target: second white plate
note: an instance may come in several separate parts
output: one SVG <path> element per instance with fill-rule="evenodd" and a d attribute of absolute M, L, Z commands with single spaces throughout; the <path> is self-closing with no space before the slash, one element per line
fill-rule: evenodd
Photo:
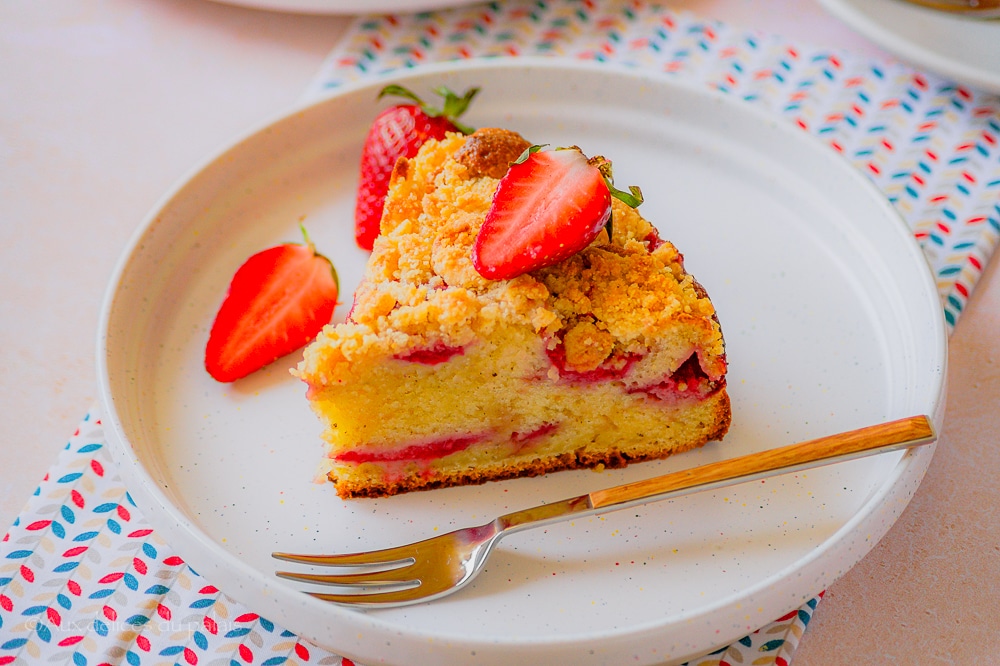
<path fill-rule="evenodd" d="M 386 13 L 415 13 L 473 4 L 483 0 L 214 0 L 221 3 L 280 12 L 340 15 Z"/>
<path fill-rule="evenodd" d="M 111 450 L 139 507 L 179 553 L 218 588 L 293 632 L 366 664 L 654 663 L 679 662 L 741 637 L 803 603 L 856 563 L 895 521 L 922 477 L 933 450 L 887 455 L 515 535 L 502 543 L 486 570 L 466 591 L 427 605 L 366 612 L 321 603 L 273 576 L 272 551 L 333 552 L 385 547 L 488 520 L 500 513 L 670 471 L 912 414 L 942 415 L 946 347 L 940 305 L 923 255 L 893 208 L 864 177 L 805 133 L 720 94 L 634 71 L 552 60 L 476 61 L 405 72 L 400 82 L 423 94 L 444 83 L 455 90 L 483 86 L 467 122 L 513 128 L 535 142 L 570 145 L 613 159 L 618 185 L 640 185 L 647 197 L 642 210 L 685 254 L 687 266 L 713 297 L 726 335 L 734 418 L 726 440 L 670 459 L 601 473 L 581 471 L 373 500 L 341 501 L 329 484 L 312 482 L 322 450 L 319 423 L 307 405 L 302 384 L 288 375 L 294 356 L 231 386 L 216 384 L 201 365 L 208 330 L 232 273 L 249 255 L 270 245 L 298 239 L 302 219 L 319 249 L 336 263 L 348 303 L 367 256 L 353 245 L 352 214 L 358 157 L 382 82 L 353 86 L 279 119 L 197 168 L 150 213 L 124 257 L 109 288 L 99 340 L 102 395 Z"/>
<path fill-rule="evenodd" d="M 821 4 L 831 13 L 871 40 L 902 59 L 960 83 L 995 93 L 1000 93 L 1000 20 L 979 20 L 946 13 L 906 3 L 902 0 L 820 0 Z"/>

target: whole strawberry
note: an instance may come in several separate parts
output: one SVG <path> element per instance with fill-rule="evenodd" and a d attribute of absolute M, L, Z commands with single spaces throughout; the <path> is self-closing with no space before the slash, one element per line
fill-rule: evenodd
<path fill-rule="evenodd" d="M 538 146 L 532 146 L 513 164 L 499 183 L 490 208 L 474 242 L 472 260 L 474 267 L 482 277 L 492 280 L 509 279 L 533 270 L 558 263 L 588 246 L 606 225 L 611 237 L 611 198 L 615 197 L 635 208 L 643 202 L 639 187 L 630 187 L 630 193 L 616 189 L 612 183 L 610 163 L 602 157 L 588 158 L 576 147 L 544 151 Z"/>
<path fill-rule="evenodd" d="M 411 91 L 399 85 L 389 85 L 381 90 L 379 99 L 388 95 L 400 96 L 413 102 L 389 107 L 381 112 L 372 123 L 363 146 L 355 212 L 355 233 L 357 244 L 362 248 L 370 251 L 379 232 L 384 202 L 393 168 L 399 157 L 413 158 L 422 144 L 431 139 L 442 139 L 447 132 L 471 133 L 473 129 L 459 123 L 458 119 L 467 109 L 480 88 L 470 88 L 460 97 L 444 86 L 434 91 L 445 99 L 441 109 L 427 105 Z"/>
<path fill-rule="evenodd" d="M 250 257 L 237 271 L 232 279 L 226 296 L 215 318 L 206 348 L 205 367 L 211 376 L 221 382 L 230 382 L 243 377 L 304 346 L 313 339 L 332 318 L 339 290 L 337 275 L 329 260 L 316 252 L 303 227 L 305 244 L 287 243 L 264 250 Z"/>

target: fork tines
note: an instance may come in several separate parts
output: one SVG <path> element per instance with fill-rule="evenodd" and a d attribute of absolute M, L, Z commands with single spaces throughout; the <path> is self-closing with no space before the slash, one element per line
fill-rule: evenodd
<path fill-rule="evenodd" d="M 365 559 L 371 555 L 364 553 L 337 555 L 303 555 L 277 552 L 272 554 L 275 559 L 302 564 L 345 568 L 346 572 L 320 574 L 277 570 L 276 575 L 282 579 L 327 586 L 340 586 L 345 588 L 344 592 L 335 593 L 319 592 L 306 592 L 310 595 L 325 601 L 357 604 L 369 599 L 383 603 L 391 603 L 405 600 L 410 597 L 404 593 L 421 585 L 412 570 L 415 560 L 412 556 L 373 563 Z"/>

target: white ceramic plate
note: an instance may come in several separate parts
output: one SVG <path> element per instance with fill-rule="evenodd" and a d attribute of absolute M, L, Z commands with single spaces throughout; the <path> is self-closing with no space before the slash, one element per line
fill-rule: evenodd
<path fill-rule="evenodd" d="M 1000 94 L 1000 20 L 980 20 L 958 16 L 907 3 L 902 0 L 819 0 L 828 11 L 874 42 L 903 59 L 955 81 Z"/>
<path fill-rule="evenodd" d="M 868 459 L 515 535 L 506 540 L 470 589 L 430 604 L 366 612 L 320 603 L 273 576 L 272 550 L 335 552 L 386 547 L 487 520 L 500 513 L 662 473 L 912 414 L 942 415 L 946 347 L 940 306 L 923 256 L 888 202 L 841 158 L 797 129 L 714 92 L 608 66 L 564 63 L 552 59 L 473 62 L 411 71 L 399 76 L 410 89 L 484 87 L 467 121 L 516 129 L 534 141 L 579 146 L 614 159 L 618 185 L 639 184 L 647 196 L 642 210 L 685 253 L 687 265 L 715 299 L 728 344 L 734 427 L 724 441 L 668 460 L 599 473 L 582 471 L 374 500 L 341 501 L 330 485 L 312 482 L 322 452 L 319 423 L 306 404 L 303 385 L 288 375 L 296 355 L 233 385 L 218 385 L 203 371 L 202 356 L 210 324 L 234 270 L 252 253 L 278 242 L 297 240 L 302 219 L 320 251 L 334 259 L 349 299 L 367 257 L 352 242 L 352 205 L 360 147 L 382 82 L 351 87 L 279 119 L 201 166 L 159 204 L 137 233 L 110 286 L 100 329 L 100 382 L 113 454 L 140 508 L 185 560 L 222 590 L 294 632 L 366 664 L 674 663 L 741 637 L 806 601 L 855 564 L 889 528 L 914 493 L 933 450 Z"/>
<path fill-rule="evenodd" d="M 473 4 L 483 0 L 215 0 L 223 4 L 235 5 L 280 12 L 340 15 L 380 13 L 412 13 Z"/>

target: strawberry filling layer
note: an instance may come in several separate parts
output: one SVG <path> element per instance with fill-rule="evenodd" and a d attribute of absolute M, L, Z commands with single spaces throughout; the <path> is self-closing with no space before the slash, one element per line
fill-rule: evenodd
<path fill-rule="evenodd" d="M 394 355 L 395 359 L 427 365 L 437 365 L 446 362 L 455 356 L 464 354 L 464 347 L 454 347 L 441 344 L 437 344 L 432 347 L 414 350 L 406 354 Z"/>
<path fill-rule="evenodd" d="M 559 423 L 545 423 L 532 430 L 525 432 L 516 432 L 511 433 L 510 440 L 515 446 L 513 453 L 518 454 L 531 449 L 534 443 L 559 430 Z"/>
<path fill-rule="evenodd" d="M 629 393 L 642 393 L 658 400 L 694 399 L 703 399 L 713 394 L 722 388 L 725 384 L 725 380 L 712 381 L 706 374 L 700 364 L 696 354 L 692 354 L 679 368 L 663 381 L 653 385 L 627 389 Z"/>
<path fill-rule="evenodd" d="M 336 461 L 354 463 L 408 461 L 427 461 L 441 458 L 466 449 L 474 444 L 483 441 L 488 437 L 484 434 L 445 438 L 424 443 L 386 451 L 374 451 L 352 450 L 333 456 Z"/>
<path fill-rule="evenodd" d="M 559 428 L 559 424 L 555 423 L 545 423 L 535 429 L 525 433 L 517 432 L 513 432 L 510 437 L 511 441 L 521 444 L 531 442 L 554 432 Z"/>
<path fill-rule="evenodd" d="M 623 379 L 632 367 L 642 356 L 635 354 L 629 354 L 611 357 L 595 369 L 587 371 L 577 371 L 567 365 L 566 355 L 564 346 L 561 342 L 553 349 L 547 349 L 546 352 L 553 365 L 558 369 L 560 377 L 573 382 L 590 383 L 617 380 Z"/>
<path fill-rule="evenodd" d="M 372 451 L 352 450 L 333 456 L 334 460 L 345 463 L 404 463 L 408 462 L 425 463 L 465 450 L 474 445 L 488 441 L 491 438 L 489 432 L 470 435 L 445 438 L 385 451 Z M 535 429 L 525 432 L 513 432 L 510 437 L 511 442 L 515 444 L 518 451 L 529 448 L 532 443 L 558 430 L 559 423 L 545 423 Z"/>
<path fill-rule="evenodd" d="M 643 393 L 657 400 L 696 399 L 703 399 L 715 393 L 726 385 L 724 377 L 710 378 L 702 367 L 697 352 L 690 355 L 677 369 L 661 382 L 652 385 L 628 387 L 626 391 L 632 394 Z M 595 369 L 587 371 L 576 371 L 567 364 L 564 345 L 561 341 L 552 349 L 547 349 L 546 352 L 553 366 L 558 370 L 560 379 L 576 383 L 596 383 L 620 380 L 624 380 L 635 363 L 643 357 L 639 354 L 619 354 L 611 356 Z"/>
<path fill-rule="evenodd" d="M 647 251 L 651 253 L 661 246 L 664 242 L 660 237 L 657 230 L 653 229 L 643 240 L 647 245 Z"/>

